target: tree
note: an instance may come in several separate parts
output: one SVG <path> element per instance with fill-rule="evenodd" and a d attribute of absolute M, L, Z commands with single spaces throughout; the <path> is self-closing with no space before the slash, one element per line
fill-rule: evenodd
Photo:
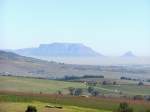
<path fill-rule="evenodd" d="M 138 84 L 140 86 L 144 85 L 144 83 L 140 81 Z"/>
<path fill-rule="evenodd" d="M 37 110 L 35 106 L 28 106 L 26 111 L 24 112 L 37 112 Z"/>
<path fill-rule="evenodd" d="M 125 102 L 122 103 L 121 102 L 118 108 L 117 112 L 133 112 L 133 108 L 129 107 L 127 103 Z"/>
<path fill-rule="evenodd" d="M 107 84 L 107 81 L 103 81 L 102 84 L 105 85 Z"/>
<path fill-rule="evenodd" d="M 76 96 L 80 96 L 82 93 L 83 92 L 81 88 L 76 88 L 78 89 L 75 89 L 74 95 Z"/>
<path fill-rule="evenodd" d="M 116 85 L 118 83 L 115 81 L 114 80 L 113 85 Z"/>
<path fill-rule="evenodd" d="M 59 90 L 58 93 L 58 95 L 62 95 L 62 91 Z"/>
<path fill-rule="evenodd" d="M 88 88 L 88 92 L 91 93 L 93 90 L 94 92 L 94 87 L 89 86 Z"/>
<path fill-rule="evenodd" d="M 95 90 L 91 92 L 91 95 L 94 96 L 98 96 L 99 95 L 99 91 L 98 91 Z"/>
<path fill-rule="evenodd" d="M 75 89 L 76 88 L 70 87 L 68 88 L 69 92 L 70 95 L 74 95 Z"/>
<path fill-rule="evenodd" d="M 145 98 L 141 95 L 136 95 L 132 97 L 134 98 L 132 99 L 137 100 L 143 100 Z"/>

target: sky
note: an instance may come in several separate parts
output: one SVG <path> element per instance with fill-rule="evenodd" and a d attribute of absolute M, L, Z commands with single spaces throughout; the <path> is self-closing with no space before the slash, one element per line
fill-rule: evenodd
<path fill-rule="evenodd" d="M 82 43 L 105 55 L 115 56 L 120 55 L 128 51 L 132 51 L 135 55 L 142 56 L 150 56 L 150 0 L 0 0 L 0 49 L 16 49 L 32 47 L 37 47 L 41 44 L 47 44 L 55 42 L 80 43 Z"/>

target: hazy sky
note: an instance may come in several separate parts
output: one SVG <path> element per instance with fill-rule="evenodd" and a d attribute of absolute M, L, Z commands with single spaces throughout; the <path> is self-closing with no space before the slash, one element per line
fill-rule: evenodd
<path fill-rule="evenodd" d="M 37 46 L 42 43 L 63 42 L 82 43 L 105 55 L 120 55 L 127 51 L 133 51 L 137 55 L 146 56 L 150 55 L 150 0 L 0 0 L 0 49 L 16 49 L 20 48 L 33 47 Z"/>

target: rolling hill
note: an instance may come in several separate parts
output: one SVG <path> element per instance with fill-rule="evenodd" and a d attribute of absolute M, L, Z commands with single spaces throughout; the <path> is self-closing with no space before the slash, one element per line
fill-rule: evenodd
<path fill-rule="evenodd" d="M 81 65 L 74 65 L 61 63 L 57 63 L 52 61 L 46 61 L 29 57 L 22 56 L 11 52 L 0 51 L 0 74 L 3 75 L 9 75 L 26 76 L 40 77 L 53 78 L 58 77 L 62 77 L 66 75 L 74 75 L 79 76 L 87 74 L 91 74 L 96 75 L 94 74 L 99 74 L 99 69 L 97 69 L 96 71 L 95 66 Z"/>
<path fill-rule="evenodd" d="M 149 78 L 150 77 L 149 75 L 150 71 L 149 70 L 149 66 L 145 67 L 146 66 L 120 66 L 113 66 L 87 65 L 68 64 L 60 63 L 52 61 L 46 61 L 29 57 L 22 56 L 11 52 L 1 51 L 0 52 L 0 75 L 7 75 L 26 76 L 37 77 L 52 78 L 68 76 L 74 76 L 93 75 L 102 75 L 106 77 L 112 78 L 120 78 L 124 72 L 126 76 L 131 77 Z"/>

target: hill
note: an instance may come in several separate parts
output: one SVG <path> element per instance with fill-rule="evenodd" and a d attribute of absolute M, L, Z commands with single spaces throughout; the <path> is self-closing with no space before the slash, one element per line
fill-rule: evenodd
<path fill-rule="evenodd" d="M 22 56 L 11 52 L 0 51 L 0 75 L 8 75 L 27 76 L 37 77 L 50 78 L 58 78 L 66 76 L 74 76 L 93 75 L 97 75 L 95 76 L 103 75 L 104 77 L 115 78 L 120 78 L 122 75 L 122 73 L 126 73 L 126 76 L 140 78 L 149 78 L 149 75 L 150 71 L 149 66 L 145 67 L 146 66 L 117 66 L 111 66 L 85 65 L 68 64 L 53 62 L 55 61 L 46 61 L 29 57 Z"/>
<path fill-rule="evenodd" d="M 0 51 L 0 75 L 10 75 L 25 76 L 42 77 L 47 78 L 51 78 L 62 77 L 68 75 L 72 76 L 72 75 L 76 76 L 80 76 L 86 74 L 90 74 L 92 75 L 99 74 L 99 69 L 96 69 L 95 66 L 81 65 L 74 65 L 61 63 L 57 63 L 52 61 L 46 61 L 29 57 L 22 56 L 11 52 Z"/>
<path fill-rule="evenodd" d="M 76 43 L 53 43 L 51 44 L 41 44 L 39 47 L 35 48 L 28 48 L 16 50 L 15 52 L 21 55 L 30 56 L 35 56 L 50 57 L 93 57 L 102 56 L 102 55 L 93 50 L 89 47 L 86 46 L 82 44 Z"/>

